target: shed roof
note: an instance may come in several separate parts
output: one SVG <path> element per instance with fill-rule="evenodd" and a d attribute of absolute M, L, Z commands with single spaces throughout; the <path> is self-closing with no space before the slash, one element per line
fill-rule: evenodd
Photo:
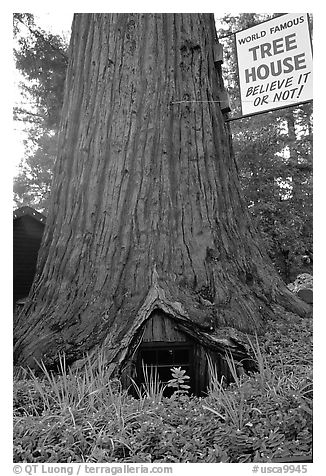
<path fill-rule="evenodd" d="M 30 216 L 36 220 L 41 223 L 45 223 L 46 219 L 46 216 L 32 208 L 33 207 L 26 206 L 22 206 L 24 207 L 19 208 L 13 212 L 13 218 L 14 220 L 23 216 Z"/>

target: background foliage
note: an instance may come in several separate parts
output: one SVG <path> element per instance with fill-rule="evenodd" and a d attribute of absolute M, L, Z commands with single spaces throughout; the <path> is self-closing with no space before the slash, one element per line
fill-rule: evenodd
<path fill-rule="evenodd" d="M 60 121 L 60 115 L 63 102 L 64 84 L 68 60 L 68 46 L 64 38 L 44 31 L 34 23 L 34 15 L 27 13 L 14 13 L 13 20 L 15 44 L 14 54 L 17 68 L 22 74 L 20 85 L 23 101 L 23 105 L 14 107 L 14 119 L 26 125 L 27 137 L 25 144 L 25 156 L 21 162 L 19 173 L 14 180 L 14 200 L 17 207 L 28 205 L 46 214 L 51 185 L 54 162 L 56 157 L 57 137 Z"/>
<path fill-rule="evenodd" d="M 269 254 L 283 278 L 288 282 L 293 281 L 300 272 L 312 272 L 313 251 L 312 243 L 312 104 L 307 104 L 230 122 L 235 156 L 238 163 L 240 178 L 245 198 L 255 223 L 261 234 Z M 56 147 L 64 89 L 64 82 L 69 53 L 68 45 L 62 37 L 44 31 L 36 25 L 33 14 L 20 13 L 14 14 L 15 56 L 17 67 L 24 77 L 21 88 L 26 100 L 27 107 L 15 107 L 15 119 L 26 124 L 28 131 L 25 156 L 21 164 L 19 173 L 14 180 L 14 196 L 15 206 L 29 205 L 46 214 L 51 185 L 53 167 L 56 155 Z M 240 109 L 233 37 L 230 33 L 252 26 L 275 15 L 250 13 L 244 13 L 235 17 L 228 15 L 218 20 L 218 35 L 224 46 L 224 77 L 230 96 L 233 116 L 240 115 Z"/>

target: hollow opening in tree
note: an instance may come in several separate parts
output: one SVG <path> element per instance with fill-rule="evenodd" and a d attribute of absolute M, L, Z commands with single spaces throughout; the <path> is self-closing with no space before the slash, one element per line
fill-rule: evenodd
<path fill-rule="evenodd" d="M 166 387 L 164 391 L 163 395 L 168 397 L 172 395 L 175 389 L 167 386 L 170 379 L 172 378 L 171 368 L 175 367 L 179 367 L 187 373 L 184 374 L 190 377 L 190 381 L 185 382 L 190 386 L 189 392 L 194 394 L 195 388 L 194 382 L 193 361 L 193 345 L 187 345 L 176 343 L 165 344 L 152 342 L 154 343 L 143 344 L 139 347 L 137 362 L 137 378 L 140 384 L 140 385 L 145 385 L 146 378 L 143 371 L 147 369 L 147 375 L 151 377 L 157 372 L 157 376 L 160 382 Z"/>
<path fill-rule="evenodd" d="M 155 309 L 140 331 L 140 338 L 138 335 L 138 345 L 132 356 L 127 356 L 126 360 L 127 364 L 122 373 L 122 382 L 125 387 L 130 387 L 132 378 L 141 389 L 146 380 L 146 375 L 153 378 L 157 377 L 162 384 L 166 385 L 172 377 L 171 367 L 181 367 L 191 379 L 186 382 L 190 387 L 189 394 L 206 395 L 209 382 L 208 357 L 212 362 L 220 379 L 223 375 L 227 381 L 233 380 L 222 351 L 221 353 L 215 350 L 212 345 L 206 345 L 200 341 L 200 337 L 205 338 L 206 333 L 199 330 L 198 339 L 191 335 L 176 320 L 160 309 Z M 174 390 L 173 388 L 166 388 L 164 396 L 171 396 Z"/>

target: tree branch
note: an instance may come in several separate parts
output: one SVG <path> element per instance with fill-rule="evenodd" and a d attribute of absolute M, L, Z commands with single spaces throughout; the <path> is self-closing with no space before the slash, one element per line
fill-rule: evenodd
<path fill-rule="evenodd" d="M 68 60 L 68 55 L 65 53 L 59 48 L 51 43 L 51 41 L 46 38 L 43 33 L 42 34 L 39 30 L 33 29 L 31 26 L 27 25 L 20 17 L 18 18 L 17 18 L 19 22 L 23 24 L 35 37 L 41 39 L 46 43 L 55 51 L 61 55 L 65 60 Z"/>
<path fill-rule="evenodd" d="M 34 117 L 34 118 L 39 119 L 45 120 L 46 118 L 46 116 L 38 113 L 34 113 L 25 109 L 14 107 L 13 109 L 14 115 L 15 116 L 16 114 L 15 120 L 25 122 L 25 119 L 22 119 L 18 117 L 19 114 L 23 114 Z M 32 121 L 32 119 L 29 120 Z"/>

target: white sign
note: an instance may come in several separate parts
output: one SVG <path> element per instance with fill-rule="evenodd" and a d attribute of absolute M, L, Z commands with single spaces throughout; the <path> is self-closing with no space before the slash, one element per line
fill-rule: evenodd
<path fill-rule="evenodd" d="M 246 115 L 304 102 L 312 99 L 312 49 L 307 14 L 300 14 L 290 13 L 265 22 L 235 34 L 241 97 L 242 114 Z"/>

